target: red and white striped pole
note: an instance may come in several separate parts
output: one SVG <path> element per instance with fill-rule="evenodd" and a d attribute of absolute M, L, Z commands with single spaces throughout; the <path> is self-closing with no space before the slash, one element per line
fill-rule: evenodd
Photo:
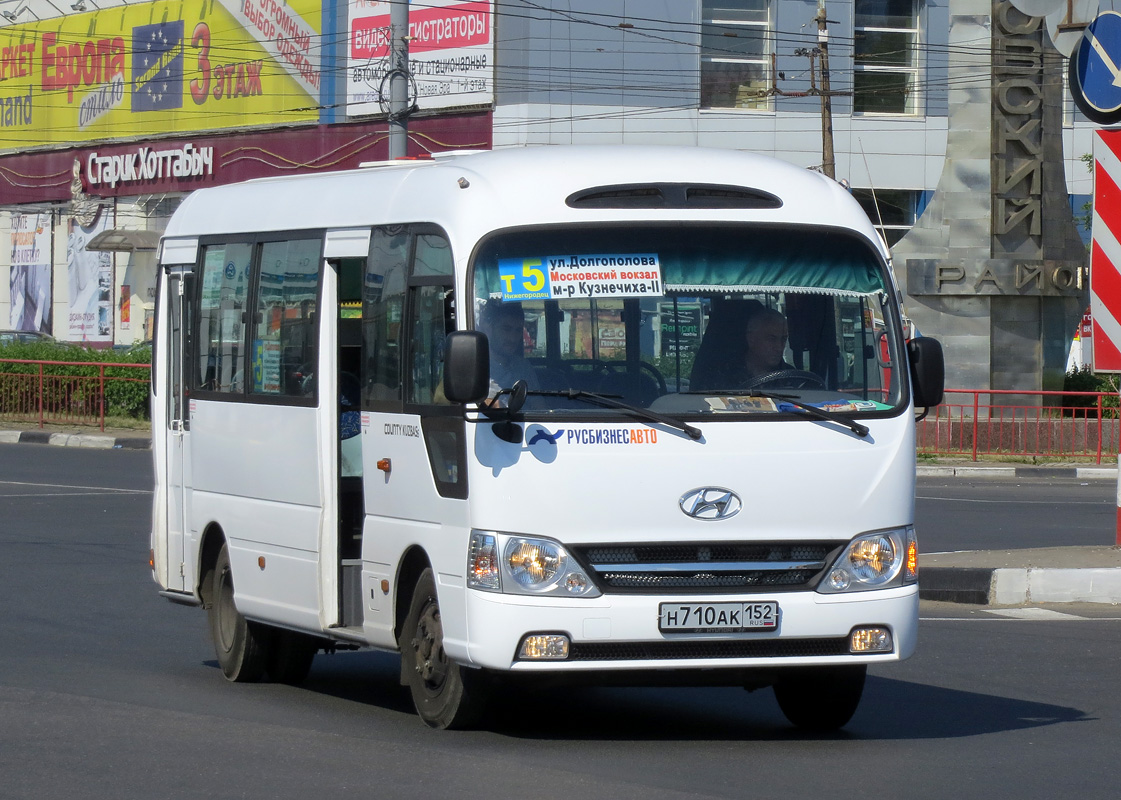
<path fill-rule="evenodd" d="M 1097 130 L 1093 140 L 1094 176 L 1093 214 L 1090 266 L 1090 290 L 1092 325 L 1092 363 L 1094 372 L 1121 372 L 1121 130 Z M 1121 547 L 1121 455 L 1119 455 L 1115 544 Z M 1099 417 L 1099 425 L 1106 421 Z"/>

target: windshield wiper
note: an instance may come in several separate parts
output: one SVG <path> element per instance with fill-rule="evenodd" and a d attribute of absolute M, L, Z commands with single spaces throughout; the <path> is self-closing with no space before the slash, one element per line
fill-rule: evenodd
<path fill-rule="evenodd" d="M 693 440 L 699 440 L 702 436 L 701 430 L 679 419 L 624 402 L 615 397 L 577 389 L 566 390 L 528 390 L 525 395 L 533 396 L 560 397 L 575 400 L 581 400 L 604 407 L 614 408 L 627 411 L 639 418 L 663 424 L 681 430 Z"/>
<path fill-rule="evenodd" d="M 804 411 L 811 416 L 822 420 L 841 424 L 847 427 L 860 437 L 866 437 L 869 432 L 869 428 L 838 412 L 831 412 L 803 402 L 793 396 L 756 389 L 739 392 L 752 397 L 759 397 L 786 402 Z"/>

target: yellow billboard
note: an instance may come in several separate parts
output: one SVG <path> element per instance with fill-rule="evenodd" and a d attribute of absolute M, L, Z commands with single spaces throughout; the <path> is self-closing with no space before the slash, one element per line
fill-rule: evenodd
<path fill-rule="evenodd" d="M 122 6 L 0 29 L 0 151 L 110 139 L 316 121 L 320 102 L 321 0 L 177 0 Z"/>

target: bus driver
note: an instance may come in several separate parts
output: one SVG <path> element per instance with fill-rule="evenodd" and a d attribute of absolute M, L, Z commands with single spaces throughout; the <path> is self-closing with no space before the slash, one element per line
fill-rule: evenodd
<path fill-rule="evenodd" d="M 518 379 L 526 381 L 528 390 L 540 389 L 540 382 L 534 367 L 525 357 L 525 320 L 524 311 L 520 302 L 506 303 L 499 300 L 489 300 L 483 308 L 480 317 L 480 328 L 488 337 L 490 357 L 490 395 L 492 399 L 501 389 L 510 389 Z"/>
<path fill-rule="evenodd" d="M 783 357 L 788 337 L 788 329 L 786 317 L 777 309 L 765 308 L 752 315 L 746 325 L 747 350 L 744 364 L 745 368 L 745 383 L 764 375 L 784 370 L 794 370 L 794 366 L 784 361 Z"/>

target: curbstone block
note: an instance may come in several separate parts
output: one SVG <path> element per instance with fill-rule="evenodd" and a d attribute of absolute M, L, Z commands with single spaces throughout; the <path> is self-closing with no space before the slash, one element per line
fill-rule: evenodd
<path fill-rule="evenodd" d="M 1121 603 L 1121 569 L 1111 568 L 1092 568 L 1074 569 L 1052 568 L 1035 568 L 1027 571 L 1027 599 L 1031 602 L 1061 603 L 1066 602 Z"/>
<path fill-rule="evenodd" d="M 992 568 L 969 567 L 965 568 L 945 567 L 920 567 L 919 576 L 919 593 L 920 599 L 978 605 L 989 604 L 994 571 Z"/>
<path fill-rule="evenodd" d="M 102 435 L 94 435 L 79 434 L 75 435 L 71 435 L 67 445 L 87 448 L 100 449 L 113 449 L 115 441 L 113 438 Z"/>
<path fill-rule="evenodd" d="M 960 477 L 1016 477 L 1016 467 L 959 466 L 955 468 L 955 476 Z"/>
<path fill-rule="evenodd" d="M 1028 570 L 1022 569 L 1001 568 L 994 570 L 992 588 L 990 600 L 993 605 L 1022 605 L 1028 602 L 1029 592 Z"/>
<path fill-rule="evenodd" d="M 1075 469 L 1075 476 L 1078 478 L 1091 479 L 1117 479 L 1118 472 L 1117 468 L 1101 467 L 1096 466 L 1094 467 L 1080 467 Z"/>

